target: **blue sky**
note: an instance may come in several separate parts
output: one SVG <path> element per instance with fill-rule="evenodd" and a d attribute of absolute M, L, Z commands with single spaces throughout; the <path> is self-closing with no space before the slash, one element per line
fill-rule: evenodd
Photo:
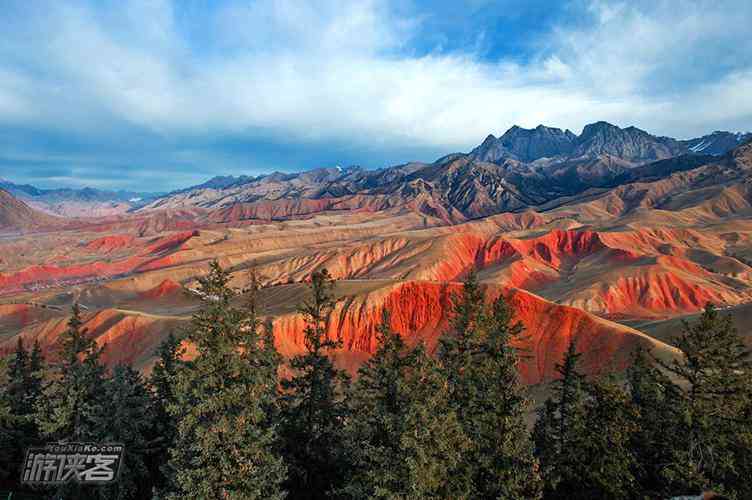
<path fill-rule="evenodd" d="M 586 123 L 604 119 L 623 126 L 634 125 L 657 134 L 686 138 L 717 130 L 752 130 L 752 4 L 749 0 L 553 1 L 534 0 L 396 1 L 188 0 L 14 1 L 4 1 L 0 15 L 0 177 L 45 187 L 84 186 L 146 190 L 169 190 L 202 181 L 214 175 L 251 174 L 353 164 L 374 168 L 411 160 L 432 160 L 449 152 L 469 150 L 489 133 L 499 134 L 514 124 L 531 127 L 542 123 L 579 132 Z"/>

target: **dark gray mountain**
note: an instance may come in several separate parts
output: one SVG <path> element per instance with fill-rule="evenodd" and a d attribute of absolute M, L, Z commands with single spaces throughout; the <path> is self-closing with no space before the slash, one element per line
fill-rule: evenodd
<path fill-rule="evenodd" d="M 691 152 L 699 154 L 722 155 L 741 144 L 746 142 L 752 139 L 752 132 L 742 133 L 735 133 L 724 131 L 716 131 L 712 133 L 699 138 L 681 141 Z"/>
<path fill-rule="evenodd" d="M 568 130 L 564 131 L 560 129 L 540 125 L 532 130 L 514 126 L 498 139 L 492 135 L 488 136 L 484 142 L 470 153 L 472 157 L 480 161 L 495 162 L 504 159 L 512 159 L 524 162 L 531 162 L 541 158 L 547 158 L 565 155 L 569 155 L 573 150 L 577 136 Z"/>
<path fill-rule="evenodd" d="M 221 221 L 243 218 L 277 217 L 281 219 L 309 215 L 322 210 L 384 209 L 408 206 L 425 214 L 456 222 L 500 212 L 521 210 L 533 206 L 540 206 L 562 197 L 574 196 L 593 188 L 606 189 L 623 184 L 662 179 L 674 173 L 696 169 L 717 160 L 715 156 L 690 150 L 687 141 L 655 136 L 634 127 L 621 128 L 605 122 L 587 125 L 580 136 L 560 129 L 541 126 L 531 129 L 513 127 L 498 139 L 491 135 L 469 154 L 451 154 L 429 164 L 416 162 L 375 170 L 366 170 L 358 167 L 318 169 L 294 174 L 276 173 L 254 178 L 218 178 L 196 187 L 158 199 L 140 210 L 195 207 L 221 212 Z M 724 146 L 718 141 L 719 151 Z"/>
<path fill-rule="evenodd" d="M 577 145 L 572 153 L 573 157 L 608 155 L 636 163 L 643 163 L 673 157 L 687 152 L 687 148 L 677 140 L 665 137 L 657 137 L 635 127 L 622 128 L 603 121 L 599 121 L 585 126 L 582 133 L 577 139 Z"/>
<path fill-rule="evenodd" d="M 681 141 L 668 137 L 655 136 L 635 127 L 620 128 L 603 120 L 585 126 L 581 135 L 577 136 L 572 132 L 540 125 L 532 130 L 514 126 L 498 138 L 490 135 L 477 147 L 468 154 L 476 160 L 497 163 L 510 159 L 530 163 L 545 159 L 549 162 L 558 162 L 576 159 L 580 162 L 590 159 L 605 157 L 612 157 L 605 162 L 625 162 L 627 167 L 674 157 L 684 154 L 699 154 L 722 155 L 752 137 L 752 133 L 715 132 L 703 137 Z"/>

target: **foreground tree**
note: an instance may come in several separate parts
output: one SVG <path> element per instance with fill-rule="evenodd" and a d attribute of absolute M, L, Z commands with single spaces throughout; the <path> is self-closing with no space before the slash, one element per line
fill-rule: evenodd
<path fill-rule="evenodd" d="M 351 410 L 346 428 L 346 449 L 351 461 L 350 465 L 351 475 L 339 494 L 348 498 L 422 498 L 438 497 L 465 498 L 471 493 L 469 478 L 462 476 L 461 465 L 470 443 L 465 436 L 450 402 L 446 379 L 434 360 L 427 355 L 423 346 L 408 349 L 401 337 L 390 328 L 386 312 L 377 331 L 377 350 L 361 368 L 349 398 Z"/>
<path fill-rule="evenodd" d="M 149 391 L 140 374 L 128 366 L 119 365 L 114 368 L 112 376 L 105 381 L 103 405 L 98 416 L 97 439 L 104 442 L 122 443 L 126 450 L 120 470 L 118 482 L 97 489 L 98 497 L 103 500 L 120 500 L 148 498 L 152 491 L 152 475 L 147 465 L 149 456 L 153 453 L 152 432 L 154 425 L 154 415 Z"/>
<path fill-rule="evenodd" d="M 405 431 L 405 414 L 409 403 L 405 388 L 407 373 L 413 362 L 401 337 L 390 328 L 388 315 L 385 310 L 381 325 L 377 329 L 377 350 L 359 369 L 357 380 L 349 394 L 350 416 L 345 429 L 346 439 L 345 445 L 350 459 L 351 474 L 342 492 L 352 498 L 374 498 L 390 494 L 396 497 L 406 482 L 401 451 L 401 439 Z"/>
<path fill-rule="evenodd" d="M 540 410 L 534 431 L 536 454 L 540 459 L 545 499 L 585 499 L 599 498 L 620 499 L 643 498 L 637 494 L 645 491 L 638 479 L 642 470 L 634 449 L 639 416 L 626 389 L 613 375 L 605 375 L 588 382 L 578 369 L 579 354 L 576 349 L 576 343 L 572 340 L 561 364 L 556 366 L 560 377 L 554 384 L 552 395 Z"/>
<path fill-rule="evenodd" d="M 37 405 L 36 419 L 41 433 L 46 440 L 85 442 L 97 438 L 97 417 L 99 409 L 103 404 L 103 384 L 105 376 L 105 368 L 100 360 L 103 347 L 99 347 L 93 339 L 88 337 L 81 318 L 81 313 L 78 304 L 74 304 L 67 329 L 60 337 L 57 363 L 52 366 L 52 377 Z"/>
<path fill-rule="evenodd" d="M 175 376 L 174 401 L 167 410 L 177 421 L 175 444 L 171 452 L 170 469 L 173 473 L 171 498 L 242 499 L 272 499 L 284 497 L 281 485 L 286 475 L 285 465 L 278 451 L 277 429 L 268 409 L 273 406 L 276 393 L 278 354 L 260 331 L 255 282 L 244 308 L 232 306 L 236 293 L 227 285 L 231 276 L 214 261 L 207 276 L 199 280 L 203 306 L 194 316 L 185 338 L 196 346 L 197 356 L 193 361 L 182 363 Z"/>
<path fill-rule="evenodd" d="M 67 329 L 60 337 L 58 348 L 57 362 L 52 365 L 51 379 L 45 388 L 36 406 L 36 421 L 42 437 L 46 442 L 60 441 L 73 442 L 95 442 L 100 440 L 100 423 L 98 418 L 106 404 L 105 394 L 103 390 L 106 370 L 100 359 L 103 349 L 97 345 L 94 339 L 90 338 L 84 328 L 78 304 L 74 304 Z M 55 488 L 55 498 L 74 498 L 78 499 L 97 498 L 97 488 L 76 483 L 71 483 Z"/>
<path fill-rule="evenodd" d="M 340 487 L 345 460 L 341 453 L 343 449 L 343 434 L 342 427 L 347 410 L 343 392 L 349 381 L 345 372 L 336 368 L 330 358 L 330 352 L 341 346 L 341 340 L 333 340 L 327 337 L 330 316 L 335 303 L 333 292 L 334 283 L 327 271 L 323 270 L 312 273 L 309 296 L 298 310 L 307 319 L 304 334 L 305 352 L 292 358 L 289 363 L 293 377 L 282 381 L 282 422 L 285 445 L 285 456 L 290 467 L 287 488 L 292 498 L 324 498 L 332 490 Z"/>
<path fill-rule="evenodd" d="M 444 368 L 449 384 L 450 397 L 464 432 L 472 445 L 463 463 L 475 489 L 472 496 L 483 498 L 532 498 L 538 495 L 539 481 L 525 420 L 528 404 L 518 377 L 518 353 L 512 343 L 521 343 L 523 327 L 519 322 L 512 322 L 512 312 L 500 296 L 488 307 L 475 275 L 472 271 L 465 281 L 461 295 L 455 298 L 454 314 L 450 331 L 440 339 L 439 358 Z"/>
<path fill-rule="evenodd" d="M 640 498 L 655 498 L 666 497 L 675 492 L 686 491 L 683 484 L 675 485 L 666 482 L 665 471 L 674 461 L 674 443 L 676 439 L 673 433 L 677 426 L 676 413 L 672 403 L 677 399 L 675 393 L 677 389 L 664 372 L 652 365 L 650 359 L 642 349 L 638 349 L 635 353 L 632 365 L 627 372 L 627 385 L 631 405 L 636 413 L 630 447 L 635 459 L 634 473 L 639 486 Z"/>
<path fill-rule="evenodd" d="M 664 482 L 672 488 L 683 488 L 688 491 L 711 487 L 739 498 L 749 498 L 752 494 L 748 479 L 752 471 L 749 458 L 750 422 L 746 417 L 752 385 L 752 362 L 750 354 L 732 324 L 730 316 L 722 317 L 712 305 L 708 305 L 696 323 L 684 322 L 682 332 L 673 342 L 683 355 L 669 362 L 656 360 L 673 381 L 665 402 L 671 412 L 671 432 L 682 439 L 671 442 L 672 462 L 661 470 Z M 666 428 L 666 421 L 655 423 Z"/>
<path fill-rule="evenodd" d="M 411 398 L 405 413 L 405 431 L 400 440 L 401 456 L 404 460 L 406 480 L 395 496 L 384 491 L 383 498 L 411 498 L 422 499 L 437 498 L 470 499 L 477 498 L 477 486 L 467 464 L 476 445 L 465 432 L 456 410 L 456 406 L 444 372 L 439 364 L 427 354 L 423 345 L 419 345 L 411 355 L 412 360 L 404 390 Z"/>
<path fill-rule="evenodd" d="M 635 475 L 637 461 L 631 447 L 633 434 L 637 429 L 635 422 L 637 416 L 626 391 L 613 376 L 604 376 L 587 385 L 588 398 L 585 405 L 585 434 L 579 439 L 583 474 L 580 478 L 579 492 L 569 498 L 587 498 L 632 499 L 639 488 Z"/>
<path fill-rule="evenodd" d="M 544 499 L 584 498 L 579 496 L 581 478 L 585 472 L 587 457 L 583 456 L 584 448 L 582 441 L 586 433 L 586 394 L 584 377 L 578 370 L 577 365 L 580 355 L 576 350 L 576 344 L 573 339 L 569 346 L 562 363 L 555 366 L 560 378 L 553 383 L 553 394 L 539 411 L 533 434 L 536 455 L 539 459 L 541 472 L 544 482 Z"/>
<path fill-rule="evenodd" d="M 17 443 L 21 437 L 18 431 L 19 419 L 12 413 L 10 402 L 6 395 L 2 394 L 0 398 L 0 481 L 7 484 L 14 485 L 16 480 L 13 476 L 17 473 Z M 8 376 L 8 370 L 9 358 L 0 358 L 0 387 L 7 387 L 9 383 Z"/>
<path fill-rule="evenodd" d="M 30 352 L 25 348 L 22 338 L 18 337 L 16 351 L 6 361 L 6 365 L 3 370 L 3 382 L 0 386 L 0 403 L 4 409 L 4 416 L 0 417 L 0 442 L 2 442 L 2 459 L 3 467 L 0 471 L 0 477 L 7 478 L 11 485 L 18 482 L 18 473 L 24 458 L 24 450 L 38 441 L 39 434 L 35 420 L 35 409 L 42 392 L 43 366 L 43 358 L 37 341 Z"/>
<path fill-rule="evenodd" d="M 148 458 L 148 466 L 151 471 L 155 496 L 159 497 L 164 496 L 171 473 L 169 469 L 169 459 L 170 449 L 174 446 L 177 432 L 177 418 L 170 413 L 170 407 L 177 404 L 174 388 L 176 383 L 178 369 L 181 365 L 181 357 L 184 352 L 179 339 L 174 333 L 170 332 L 157 349 L 157 359 L 148 382 L 152 400 L 152 410 L 154 418 L 153 435 L 153 451 Z"/>

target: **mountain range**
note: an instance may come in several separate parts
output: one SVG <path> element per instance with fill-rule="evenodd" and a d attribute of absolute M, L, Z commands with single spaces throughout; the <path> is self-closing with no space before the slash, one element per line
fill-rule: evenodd
<path fill-rule="evenodd" d="M 0 188 L 40 210 L 55 215 L 74 217 L 86 217 L 119 214 L 145 203 L 159 194 L 138 192 L 123 190 L 114 191 L 110 190 L 104 190 L 87 187 L 79 189 L 69 188 L 43 189 L 27 184 L 17 184 L 5 179 L 0 179 Z"/>
<path fill-rule="evenodd" d="M 542 206 L 558 198 L 577 195 L 593 188 L 611 188 L 623 183 L 663 177 L 710 162 L 752 138 L 752 134 L 715 133 L 687 141 L 654 136 L 634 127 L 620 128 L 602 121 L 585 126 L 581 135 L 541 125 L 531 130 L 514 126 L 499 138 L 490 135 L 477 147 L 467 154 L 458 153 L 446 156 L 430 164 L 417 162 L 375 170 L 366 170 L 359 167 L 325 168 L 294 174 L 275 173 L 256 177 L 217 177 L 203 184 L 171 193 L 136 209 L 141 212 L 159 209 L 197 208 L 211 211 L 208 217 L 214 220 L 247 219 L 274 219 L 304 216 L 327 210 L 383 210 L 411 206 L 425 214 L 438 217 L 448 223 L 455 223 L 499 213 Z"/>
<path fill-rule="evenodd" d="M 35 208 L 51 214 L 70 217 L 108 216 L 133 211 L 172 208 L 223 209 L 240 203 L 245 206 L 236 213 L 241 216 L 256 217 L 252 204 L 265 203 L 262 213 L 269 212 L 274 217 L 300 216 L 322 209 L 376 207 L 383 209 L 405 204 L 410 198 L 426 210 L 442 212 L 447 221 L 454 222 L 528 206 L 537 206 L 562 196 L 569 196 L 594 187 L 608 187 L 628 180 L 635 181 L 645 170 L 632 170 L 640 165 L 685 156 L 682 160 L 657 165 L 650 170 L 652 175 L 690 168 L 708 160 L 707 156 L 720 156 L 752 138 L 752 133 L 735 133 L 719 131 L 695 139 L 683 140 L 655 136 L 635 127 L 622 128 L 603 121 L 585 125 L 581 134 L 542 125 L 531 129 L 513 126 L 498 138 L 491 134 L 468 154 L 458 153 L 448 155 L 430 164 L 417 162 L 374 170 L 353 167 L 322 168 L 300 173 L 275 173 L 258 176 L 217 176 L 203 183 L 166 194 L 92 189 L 44 189 L 0 179 L 0 187 Z M 471 202 L 468 198 L 477 195 L 484 200 Z M 325 199 L 339 201 L 328 203 L 310 202 Z"/>
<path fill-rule="evenodd" d="M 668 359 L 676 353 L 671 338 L 677 324 L 712 301 L 729 314 L 742 333 L 752 331 L 752 136 L 719 132 L 687 141 L 654 136 L 633 127 L 621 128 L 598 121 L 578 134 L 542 126 L 531 129 L 514 127 L 498 138 L 490 136 L 471 152 L 450 154 L 430 163 L 414 162 L 373 170 L 352 166 L 256 176 L 216 177 L 199 185 L 137 201 L 122 199 L 139 193 L 65 192 L 65 202 L 83 208 L 123 202 L 117 211 L 74 218 L 52 215 L 48 202 L 58 195 L 11 186 L 0 194 L 0 353 L 13 349 L 17 336 L 37 340 L 50 350 L 67 323 L 67 309 L 74 301 L 85 305 L 86 329 L 107 348 L 107 363 L 128 362 L 148 371 L 159 340 L 188 321 L 201 304 L 191 291 L 214 259 L 231 272 L 233 287 L 247 288 L 250 268 L 256 269 L 263 288 L 259 295 L 273 323 L 276 342 L 285 356 L 302 352 L 304 322 L 294 306 L 305 296 L 305 282 L 313 271 L 326 267 L 338 281 L 330 334 L 342 336 L 343 346 L 336 356 L 339 365 L 353 370 L 375 350 L 376 328 L 387 309 L 394 329 L 412 343 L 423 341 L 433 350 L 450 314 L 451 295 L 471 267 L 476 269 L 482 285 L 493 295 L 505 295 L 530 337 L 530 357 L 519 365 L 524 382 L 536 384 L 552 378 L 570 339 L 576 339 L 587 373 L 624 369 L 638 345 Z"/>

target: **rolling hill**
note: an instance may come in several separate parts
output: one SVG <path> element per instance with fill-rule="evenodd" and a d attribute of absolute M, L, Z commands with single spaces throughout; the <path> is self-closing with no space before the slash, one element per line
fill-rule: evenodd
<path fill-rule="evenodd" d="M 126 212 L 70 221 L 42 213 L 5 191 L 0 191 L 0 229 L 15 236 L 0 239 L 0 343 L 9 350 L 17 336 L 37 339 L 52 352 L 73 301 L 86 305 L 86 321 L 92 335 L 108 345 L 107 362 L 128 361 L 148 371 L 155 345 L 170 331 L 186 323 L 199 304 L 190 291 L 213 259 L 232 271 L 232 286 L 246 287 L 250 266 L 259 270 L 267 314 L 273 318 L 278 346 L 285 355 L 300 353 L 303 324 L 293 309 L 305 294 L 304 282 L 312 272 L 325 266 L 338 281 L 338 301 L 330 334 L 342 334 L 345 346 L 336 359 L 351 371 L 374 350 L 374 330 L 384 308 L 390 310 L 394 329 L 411 342 L 426 341 L 430 348 L 447 325 L 452 292 L 472 267 L 491 296 L 505 295 L 529 333 L 531 358 L 520 365 L 524 381 L 533 384 L 549 380 L 569 340 L 577 337 L 589 373 L 624 369 L 634 348 L 642 345 L 668 357 L 675 354 L 670 338 L 681 318 L 691 316 L 711 301 L 729 311 L 745 311 L 752 299 L 752 145 L 742 135 L 715 133 L 693 142 L 652 136 L 644 131 L 597 122 L 578 135 L 552 128 L 512 129 L 498 139 L 492 136 L 468 154 L 451 154 L 431 163 L 414 162 L 373 171 L 351 166 L 257 176 L 221 177 L 153 199 Z M 749 314 L 737 314 L 739 327 L 747 324 Z"/>

